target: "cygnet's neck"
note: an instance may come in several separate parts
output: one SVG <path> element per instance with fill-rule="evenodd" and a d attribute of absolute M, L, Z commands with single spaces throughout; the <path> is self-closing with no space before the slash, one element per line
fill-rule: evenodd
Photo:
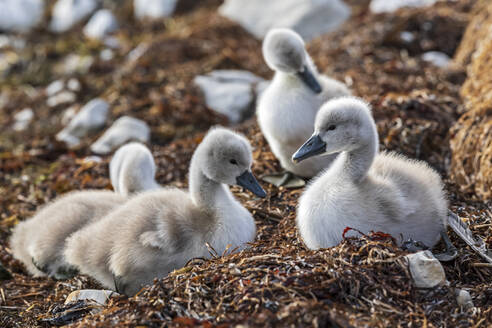
<path fill-rule="evenodd" d="M 189 191 L 193 202 L 198 206 L 210 211 L 214 212 L 221 207 L 221 203 L 226 202 L 230 199 L 231 193 L 228 187 L 223 184 L 210 179 L 202 171 L 200 163 L 198 149 L 192 158 L 190 166 L 189 179 Z"/>
<path fill-rule="evenodd" d="M 358 147 L 352 150 L 342 152 L 338 157 L 333 165 L 333 169 L 339 171 L 338 175 L 346 179 L 349 179 L 354 182 L 360 182 L 366 175 L 374 160 L 374 159 L 378 152 L 378 139 L 377 132 L 374 130 L 374 135 L 367 139 Z"/>

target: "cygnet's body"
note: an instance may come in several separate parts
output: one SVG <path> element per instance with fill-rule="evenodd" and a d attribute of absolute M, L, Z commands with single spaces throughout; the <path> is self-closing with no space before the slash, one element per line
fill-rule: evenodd
<path fill-rule="evenodd" d="M 273 29 L 267 35 L 263 43 L 263 54 L 266 62 L 271 69 L 275 71 L 275 75 L 271 83 L 261 96 L 257 108 L 258 121 L 262 131 L 272 150 L 284 169 L 301 177 L 312 177 L 328 166 L 334 159 L 334 155 L 316 159 L 309 159 L 296 166 L 290 159 L 294 153 L 312 133 L 316 114 L 323 103 L 335 97 L 350 95 L 348 88 L 343 84 L 324 75 L 320 75 L 305 49 L 303 40 L 298 34 L 288 29 Z"/>
<path fill-rule="evenodd" d="M 252 215 L 236 200 L 228 189 L 227 184 L 238 184 L 251 190 L 257 195 L 264 196 L 264 192 L 251 174 L 252 155 L 249 143 L 245 138 L 223 128 L 210 131 L 195 151 L 190 165 L 189 192 L 174 188 L 170 188 L 140 194 L 101 220 L 76 233 L 68 240 L 65 253 L 67 260 L 81 271 L 95 278 L 105 286 L 133 296 L 144 284 L 152 283 L 153 279 L 165 276 L 172 270 L 182 267 L 193 257 L 209 257 L 208 243 L 218 254 L 222 254 L 229 244 L 233 248 L 244 247 L 246 243 L 254 240 L 256 228 Z"/>
<path fill-rule="evenodd" d="M 121 147 L 116 151 L 110 163 L 110 179 L 115 191 L 123 195 L 133 194 L 137 192 L 152 190 L 161 188 L 155 180 L 156 166 L 151 152 L 145 145 L 136 142 L 132 142 Z"/>
<path fill-rule="evenodd" d="M 87 224 L 101 218 L 113 209 L 126 201 L 126 197 L 110 191 L 83 191 L 70 193 L 59 198 L 45 206 L 33 217 L 20 223 L 14 228 L 10 243 L 14 257 L 24 263 L 29 273 L 36 277 L 49 275 L 58 278 L 64 278 L 74 273 L 73 268 L 65 262 L 63 255 L 64 244 L 67 237 Z"/>
<path fill-rule="evenodd" d="M 127 200 L 126 196 L 138 192 L 160 188 L 154 179 L 156 169 L 153 157 L 149 150 L 143 145 L 138 143 L 130 143 L 120 148 L 113 157 L 110 164 L 110 178 L 116 193 L 108 191 L 81 191 L 62 196 L 44 207 L 32 218 L 18 224 L 13 232 L 10 243 L 15 258 L 23 262 L 30 273 L 35 276 L 53 276 L 57 278 L 64 278 L 73 274 L 75 270 L 64 261 L 63 250 L 66 239 L 72 234 L 88 224 L 100 219 Z"/>
<path fill-rule="evenodd" d="M 341 241 L 344 229 L 348 227 L 357 229 L 364 233 L 372 231 L 381 231 L 391 234 L 399 244 L 408 239 L 420 241 L 430 247 L 437 243 L 446 224 L 447 204 L 442 182 L 438 174 L 425 163 L 392 153 L 378 154 L 378 137 L 376 127 L 368 105 L 361 100 L 346 97 L 330 101 L 323 106 L 317 116 L 314 135 L 292 156 L 295 162 L 319 154 L 327 154 L 340 153 L 329 169 L 317 178 L 307 189 L 300 198 L 296 220 L 301 235 L 308 248 L 315 249 L 335 246 Z"/>

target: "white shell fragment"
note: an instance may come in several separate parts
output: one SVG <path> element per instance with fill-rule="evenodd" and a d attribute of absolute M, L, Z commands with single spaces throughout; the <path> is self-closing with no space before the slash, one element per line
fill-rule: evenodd
<path fill-rule="evenodd" d="M 147 18 L 154 19 L 162 18 L 171 16 L 174 11 L 176 6 L 177 0 L 134 0 L 134 10 L 135 16 L 139 19 L 143 19 Z"/>
<path fill-rule="evenodd" d="M 50 97 L 55 95 L 63 90 L 65 85 L 63 80 L 58 80 L 54 81 L 47 86 L 45 90 L 47 96 Z"/>
<path fill-rule="evenodd" d="M 41 20 L 44 8 L 44 0 L 2 0 L 0 3 L 0 30 L 20 32 L 27 32 L 38 24 Z"/>
<path fill-rule="evenodd" d="M 66 104 L 74 102 L 76 99 L 76 94 L 70 91 L 63 91 L 58 93 L 57 93 L 47 99 L 47 105 L 50 107 L 54 107 L 62 104 Z"/>
<path fill-rule="evenodd" d="M 61 33 L 69 30 L 73 26 L 85 18 L 89 15 L 96 9 L 98 4 L 97 0 L 58 0 L 55 5 L 53 9 L 52 15 L 52 19 L 50 25 L 50 29 L 54 32 Z"/>
<path fill-rule="evenodd" d="M 311 0 L 250 0 L 246 1 L 242 0 L 226 0 L 219 10 L 220 14 L 238 23 L 257 38 L 262 39 L 270 29 L 281 27 L 290 28 L 296 31 L 307 41 L 336 29 L 350 16 L 351 9 L 341 0 L 319 0 L 315 1 Z"/>
<path fill-rule="evenodd" d="M 437 0 L 372 0 L 370 4 L 370 10 L 374 13 L 389 13 L 394 12 L 399 9 L 405 7 L 421 7 L 432 6 Z"/>
<path fill-rule="evenodd" d="M 84 290 L 77 290 L 69 294 L 65 301 L 65 305 L 71 302 L 75 302 L 81 300 L 90 300 L 95 302 L 101 305 L 105 305 L 111 297 L 121 295 L 116 292 L 109 290 L 105 290 L 88 289 Z"/>
<path fill-rule="evenodd" d="M 33 110 L 30 108 L 26 108 L 15 114 L 14 117 L 15 123 L 14 121 L 13 129 L 16 131 L 24 131 L 32 120 L 34 116 Z"/>
<path fill-rule="evenodd" d="M 194 82 L 204 93 L 206 103 L 209 108 L 227 117 L 231 123 L 237 123 L 246 117 L 254 102 L 256 93 L 254 89 L 259 83 L 264 82 L 264 80 L 248 71 L 234 70 L 216 70 L 206 75 L 202 75 L 195 77 Z"/>
<path fill-rule="evenodd" d="M 108 154 L 122 145 L 130 141 L 138 141 L 145 143 L 149 141 L 150 137 L 150 129 L 145 122 L 128 116 L 124 116 L 115 121 L 113 125 L 91 146 L 91 151 L 97 154 Z"/>
<path fill-rule="evenodd" d="M 101 9 L 94 14 L 84 28 L 83 32 L 87 37 L 95 39 L 103 39 L 107 35 L 113 32 L 118 28 L 118 24 L 116 18 L 110 10 L 105 9 Z"/>
<path fill-rule="evenodd" d="M 407 259 L 410 272 L 413 279 L 414 285 L 418 288 L 433 288 L 446 282 L 445 272 L 441 264 L 433 255 L 430 251 L 426 250 L 427 251 L 420 251 L 416 253 L 407 255 L 404 257 Z"/>
<path fill-rule="evenodd" d="M 103 127 L 106 122 L 109 106 L 107 102 L 101 99 L 97 98 L 87 103 L 73 118 L 65 128 L 56 135 L 57 140 L 64 142 L 71 148 L 78 146 L 81 140 L 80 139 L 90 133 Z"/>
<path fill-rule="evenodd" d="M 473 304 L 472 298 L 469 292 L 465 290 L 459 289 L 455 291 L 457 292 L 456 293 L 457 301 L 458 305 L 466 309 L 475 307 L 474 306 L 474 302 Z"/>
<path fill-rule="evenodd" d="M 425 53 L 421 56 L 424 61 L 432 63 L 433 65 L 441 68 L 445 68 L 449 66 L 451 59 L 448 55 L 442 52 L 436 51 L 430 51 Z"/>

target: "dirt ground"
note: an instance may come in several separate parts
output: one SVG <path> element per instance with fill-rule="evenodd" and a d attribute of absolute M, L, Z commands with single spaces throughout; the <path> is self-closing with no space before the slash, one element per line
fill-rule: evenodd
<path fill-rule="evenodd" d="M 216 124 L 227 124 L 226 120 L 208 109 L 200 92 L 191 83 L 194 76 L 216 69 L 244 69 L 266 78 L 273 76 L 262 59 L 261 44 L 240 27 L 217 14 L 218 0 L 181 0 L 176 16 L 164 22 L 145 24 L 134 21 L 128 1 L 115 9 L 122 26 L 117 36 L 121 44 L 110 62 L 98 58 L 103 45 L 81 38 L 81 26 L 61 36 L 55 36 L 40 28 L 28 35 L 25 49 L 3 49 L 12 56 L 12 65 L 0 75 L 0 183 L 0 261 L 13 275 L 12 279 L 0 282 L 0 327 L 41 327 L 70 322 L 53 320 L 70 291 L 85 288 L 98 288 L 97 283 L 85 276 L 61 281 L 45 278 L 31 278 L 19 262 L 13 259 L 8 243 L 11 230 L 17 223 L 32 216 L 39 206 L 70 190 L 111 188 L 108 176 L 108 156 L 100 163 L 82 161 L 90 153 L 88 147 L 99 135 L 88 137 L 79 148 L 72 150 L 55 141 L 54 136 L 62 128 L 61 117 L 66 106 L 48 107 L 44 90 L 51 81 L 76 77 L 82 84 L 76 103 L 80 105 L 99 95 L 111 103 L 111 121 L 125 114 L 145 120 L 152 129 L 151 148 L 159 168 L 157 178 L 160 184 L 186 187 L 188 163 L 195 148 L 209 127 Z M 135 297 L 116 296 L 100 313 L 87 315 L 70 325 L 82 327 L 137 326 L 153 327 L 226 326 L 240 324 L 244 326 L 389 327 L 484 327 L 492 325 L 492 268 L 450 231 L 451 240 L 460 249 L 456 261 L 443 264 L 449 284 L 429 290 L 418 290 L 412 286 L 410 275 L 402 256 L 407 254 L 382 233 L 348 239 L 332 249 L 309 251 L 302 243 L 295 228 L 295 208 L 302 189 L 290 190 L 262 184 L 269 196 L 259 199 L 233 186 L 233 193 L 254 215 L 258 230 L 257 238 L 250 249 L 235 254 L 219 254 L 212 260 L 194 259 L 185 267 L 145 288 Z M 339 31 L 317 38 L 308 44 L 308 50 L 321 71 L 346 83 L 355 93 L 371 103 L 379 131 L 382 150 L 393 150 L 425 161 L 438 170 L 444 179 L 452 210 L 470 223 L 472 231 L 492 246 L 491 203 L 477 200 L 474 194 L 461 192 L 459 186 L 449 178 L 450 154 L 450 128 L 464 110 L 459 91 L 466 77 L 465 69 L 457 66 L 442 70 L 422 60 L 420 54 L 437 49 L 453 57 L 470 17 L 472 0 L 440 2 L 431 8 L 401 10 L 395 14 L 372 15 L 367 11 L 367 1 L 351 0 L 354 15 Z M 255 117 L 233 128 L 247 135 L 254 148 L 254 173 L 260 176 L 280 169 L 257 125 Z M 70 53 L 94 57 L 90 70 L 64 74 L 62 60 Z M 35 118 L 29 129 L 21 133 L 12 130 L 13 114 L 28 106 L 34 110 Z M 456 302 L 456 289 L 469 290 L 475 308 L 463 309 Z M 128 53 L 139 45 L 145 50 L 140 58 L 129 60 Z M 415 41 L 405 42 L 399 37 L 402 30 L 412 33 Z"/>

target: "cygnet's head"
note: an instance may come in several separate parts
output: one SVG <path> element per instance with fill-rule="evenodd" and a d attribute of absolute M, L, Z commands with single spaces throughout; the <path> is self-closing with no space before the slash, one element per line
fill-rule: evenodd
<path fill-rule="evenodd" d="M 285 28 L 277 28 L 269 31 L 264 40 L 262 48 L 264 58 L 268 66 L 273 70 L 298 76 L 313 92 L 319 93 L 323 90 L 310 68 L 308 55 L 307 55 L 304 42 L 300 35 L 292 30 Z"/>
<path fill-rule="evenodd" d="M 158 188 L 158 184 L 155 182 L 156 166 L 151 151 L 144 145 L 137 142 L 132 142 L 120 147 L 114 154 L 109 166 L 110 172 L 110 179 L 115 191 L 121 194 L 126 195 L 137 192 Z"/>
<path fill-rule="evenodd" d="M 295 162 L 299 162 L 303 160 L 316 155 L 337 153 L 346 151 L 349 152 L 367 146 L 378 147 L 376 126 L 369 105 L 361 99 L 353 97 L 341 97 L 327 102 L 322 106 L 317 114 L 314 127 L 315 131 L 311 138 L 304 143 L 291 158 Z"/>
<path fill-rule="evenodd" d="M 210 179 L 217 182 L 232 185 L 237 184 L 249 190 L 256 195 L 264 198 L 266 194 L 252 173 L 251 168 L 253 162 L 251 146 L 248 140 L 243 136 L 224 128 L 217 127 L 211 129 L 207 134 L 197 150 L 195 155 L 199 156 L 193 159 L 200 162 L 198 162 L 204 175 Z"/>

